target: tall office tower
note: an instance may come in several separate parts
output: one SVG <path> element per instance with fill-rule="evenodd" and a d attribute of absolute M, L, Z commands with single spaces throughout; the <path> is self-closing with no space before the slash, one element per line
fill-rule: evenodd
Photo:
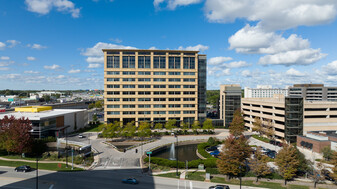
<path fill-rule="evenodd" d="M 105 122 L 110 123 L 118 121 L 124 124 L 133 121 L 138 125 L 138 122 L 145 121 L 153 123 L 164 123 L 170 119 L 176 119 L 178 124 L 183 121 L 192 124 L 194 120 L 198 120 L 202 122 L 206 116 L 206 55 L 198 54 L 198 51 L 166 50 L 103 49 L 104 55 L 104 94 Z"/>
<path fill-rule="evenodd" d="M 220 85 L 220 119 L 223 119 L 225 128 L 229 128 L 228 127 L 232 121 L 234 113 L 236 110 L 241 108 L 241 99 L 242 93 L 240 85 L 234 85 L 236 84 L 232 85 Z"/>

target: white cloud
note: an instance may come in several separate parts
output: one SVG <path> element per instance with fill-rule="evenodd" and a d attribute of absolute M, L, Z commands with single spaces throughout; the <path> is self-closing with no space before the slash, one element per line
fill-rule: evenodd
<path fill-rule="evenodd" d="M 39 44 L 32 44 L 34 45 L 28 44 L 27 46 L 31 48 L 39 50 L 41 49 L 48 48 L 45 46 L 43 46 Z"/>
<path fill-rule="evenodd" d="M 6 46 L 6 44 L 2 42 L 0 42 L 0 50 L 4 49 Z"/>
<path fill-rule="evenodd" d="M 204 45 L 199 44 L 195 46 L 189 46 L 185 48 L 182 46 L 179 47 L 178 50 L 183 50 L 198 51 L 204 51 L 209 49 L 209 48 L 208 46 L 204 46 Z"/>
<path fill-rule="evenodd" d="M 108 43 L 100 42 L 98 42 L 94 47 L 88 48 L 83 52 L 81 54 L 89 57 L 94 56 L 98 57 L 103 56 L 102 48 L 103 49 L 136 49 L 135 47 L 129 46 L 120 45 Z"/>
<path fill-rule="evenodd" d="M 72 74 L 73 73 L 80 73 L 82 71 L 79 69 L 72 69 L 67 72 Z"/>
<path fill-rule="evenodd" d="M 153 46 L 148 49 L 150 50 L 154 50 L 158 49 L 154 46 Z"/>
<path fill-rule="evenodd" d="M 26 71 L 24 71 L 24 73 L 29 74 L 38 74 L 40 72 L 36 71 L 28 70 Z"/>
<path fill-rule="evenodd" d="M 5 71 L 9 70 L 9 67 L 0 67 L 0 71 Z"/>
<path fill-rule="evenodd" d="M 160 8 L 160 4 L 164 3 L 165 1 L 167 4 L 167 8 L 173 10 L 177 8 L 175 7 L 182 6 L 187 6 L 187 5 L 200 3 L 203 0 L 154 0 L 153 5 L 154 3 L 155 8 L 158 9 Z"/>
<path fill-rule="evenodd" d="M 305 76 L 305 74 L 299 71 L 294 69 L 295 68 L 290 68 L 290 69 L 286 71 L 286 75 L 291 76 L 297 77 L 301 77 Z"/>
<path fill-rule="evenodd" d="M 55 78 L 60 79 L 62 79 L 66 77 L 63 75 L 59 75 Z"/>
<path fill-rule="evenodd" d="M 67 0 L 25 0 L 25 2 L 27 6 L 27 10 L 33 12 L 43 15 L 44 15 L 48 14 L 54 7 L 57 11 L 62 12 L 69 13 L 71 14 L 73 18 L 78 18 L 80 15 L 80 8 L 75 8 L 75 4 L 71 1 Z"/>
<path fill-rule="evenodd" d="M 58 65 L 54 64 L 50 66 L 44 66 L 45 69 L 54 70 L 58 69 L 61 67 Z"/>
<path fill-rule="evenodd" d="M 8 47 L 10 48 L 14 47 L 19 44 L 20 44 L 20 42 L 16 40 L 9 40 L 5 41 L 10 44 L 9 45 Z"/>
<path fill-rule="evenodd" d="M 31 61 L 35 61 L 37 59 L 35 57 L 29 56 L 28 55 L 27 60 Z"/>
<path fill-rule="evenodd" d="M 89 63 L 88 68 L 97 68 L 101 67 L 101 64 L 90 64 Z"/>
<path fill-rule="evenodd" d="M 218 65 L 231 60 L 233 59 L 230 57 L 212 57 L 214 58 L 210 58 L 208 61 L 208 65 Z"/>
<path fill-rule="evenodd" d="M 218 75 L 220 76 L 226 76 L 230 75 L 230 69 L 228 68 L 223 70 L 222 70 L 221 74 Z"/>
<path fill-rule="evenodd" d="M 322 66 L 322 70 L 326 73 L 330 75 L 337 75 L 337 60 L 336 60 L 332 62 L 331 62 L 324 66 Z"/>
<path fill-rule="evenodd" d="M 251 74 L 250 70 L 243 70 L 241 73 L 242 76 L 247 77 L 252 77 L 252 72 Z"/>
<path fill-rule="evenodd" d="M 117 43 L 122 43 L 122 40 L 118 38 L 110 38 L 110 41 Z"/>
<path fill-rule="evenodd" d="M 280 30 L 287 29 L 299 26 L 310 26 L 328 23 L 333 21 L 337 13 L 336 8 L 337 2 L 332 0 L 325 1 L 317 0 L 272 0 L 274 1 L 266 0 L 206 0 L 205 7 L 206 16 L 210 22 L 215 22 L 228 23 L 233 22 L 238 19 L 244 19 L 251 21 L 259 22 L 258 24 L 269 30 Z"/>
<path fill-rule="evenodd" d="M 293 65 L 307 65 L 312 64 L 325 57 L 326 57 L 326 54 L 321 53 L 319 49 L 305 49 L 303 50 L 299 50 L 283 52 L 277 54 L 267 55 L 263 57 L 260 58 L 258 63 L 262 65 L 284 65 L 288 66 Z"/>
<path fill-rule="evenodd" d="M 88 63 L 104 63 L 104 57 L 103 56 L 101 57 L 87 57 L 86 60 Z"/>
<path fill-rule="evenodd" d="M 0 60 L 9 60 L 11 58 L 7 56 L 2 56 L 1 55 Z"/>
<path fill-rule="evenodd" d="M 251 64 L 246 63 L 248 62 L 242 61 L 235 61 L 228 63 L 224 63 L 221 65 L 220 65 L 221 67 L 234 68 L 238 68 L 250 66 Z"/>

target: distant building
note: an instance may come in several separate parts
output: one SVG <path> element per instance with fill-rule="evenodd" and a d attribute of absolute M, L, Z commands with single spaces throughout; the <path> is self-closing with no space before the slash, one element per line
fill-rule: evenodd
<path fill-rule="evenodd" d="M 87 126 L 88 124 L 88 115 L 87 110 L 81 109 L 83 110 L 77 109 L 57 109 L 53 110 L 51 106 L 30 106 L 26 107 L 15 108 L 15 112 L 11 113 L 0 114 L 0 120 L 7 116 L 13 116 L 18 119 L 22 117 L 27 118 L 32 122 L 32 126 L 33 128 L 31 132 L 32 135 L 37 138 L 44 138 L 44 137 L 61 135 L 64 136 L 65 132 L 69 133 L 73 131 Z"/>
<path fill-rule="evenodd" d="M 289 96 L 293 96 L 302 97 L 306 100 L 311 101 L 323 100 L 330 101 L 337 101 L 337 87 L 325 87 L 324 84 L 295 84 L 291 87 L 289 87 Z"/>
<path fill-rule="evenodd" d="M 244 98 L 271 98 L 276 94 L 281 94 L 285 96 L 288 96 L 288 89 L 271 88 L 273 87 L 270 85 L 258 85 L 257 88 L 251 88 L 245 87 L 244 90 Z"/>
<path fill-rule="evenodd" d="M 230 85 L 220 85 L 220 114 L 220 119 L 224 120 L 224 124 L 225 128 L 229 128 L 228 127 L 232 121 L 234 113 L 237 109 L 240 109 L 241 102 L 241 98 L 242 94 L 240 85 L 237 85 L 234 84 Z"/>
<path fill-rule="evenodd" d="M 297 139 L 297 146 L 306 149 L 311 150 L 314 152 L 318 153 L 322 153 L 322 149 L 326 147 L 330 148 L 332 150 L 337 151 L 337 131 L 333 130 L 335 131 L 315 131 L 309 132 L 304 136 L 298 136 Z"/>

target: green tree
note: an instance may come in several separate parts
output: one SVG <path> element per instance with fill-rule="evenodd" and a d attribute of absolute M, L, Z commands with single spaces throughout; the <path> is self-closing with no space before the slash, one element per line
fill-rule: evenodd
<path fill-rule="evenodd" d="M 101 109 L 103 106 L 103 101 L 101 100 L 97 101 L 95 103 L 95 108 Z"/>
<path fill-rule="evenodd" d="M 142 138 L 143 139 L 145 137 L 147 137 L 151 135 L 150 123 L 148 122 L 143 122 L 145 121 L 141 122 L 140 121 L 138 128 L 138 136 Z"/>
<path fill-rule="evenodd" d="M 331 159 L 334 152 L 329 146 L 327 146 L 322 149 L 323 156 L 325 159 L 325 160 L 329 161 Z"/>
<path fill-rule="evenodd" d="M 98 122 L 98 118 L 96 114 L 93 114 L 92 118 L 94 123 L 96 124 Z"/>
<path fill-rule="evenodd" d="M 186 132 L 189 128 L 189 123 L 183 122 L 182 123 L 181 127 L 184 133 L 186 133 Z"/>
<path fill-rule="evenodd" d="M 119 132 L 121 132 L 120 122 L 116 121 L 113 123 L 112 123 L 105 125 L 105 126 L 102 130 L 102 136 L 105 138 L 111 138 L 119 136 Z"/>
<path fill-rule="evenodd" d="M 95 106 L 95 104 L 94 103 L 90 103 L 88 106 L 89 109 L 93 109 Z"/>
<path fill-rule="evenodd" d="M 298 159 L 298 155 L 297 151 L 295 147 L 291 145 L 284 144 L 283 148 L 279 151 L 275 159 L 275 162 L 278 167 L 279 172 L 282 177 L 283 177 L 285 181 L 285 185 L 287 184 L 287 180 L 289 180 L 296 176 L 296 172 L 298 171 L 299 160 Z"/>
<path fill-rule="evenodd" d="M 158 133 L 159 131 L 160 130 L 164 127 L 163 126 L 161 123 L 156 123 L 154 128 L 157 129 Z"/>
<path fill-rule="evenodd" d="M 230 123 L 229 130 L 230 134 L 235 135 L 233 136 L 237 137 L 243 134 L 244 130 L 244 121 L 241 110 L 239 109 L 234 112 L 234 113 L 232 122 Z"/>
<path fill-rule="evenodd" d="M 273 122 L 270 120 L 267 121 L 267 126 L 264 130 L 263 132 L 268 138 L 272 140 L 273 138 L 274 140 L 275 132 Z"/>
<path fill-rule="evenodd" d="M 42 98 L 43 98 L 45 102 L 50 102 L 51 100 L 51 96 L 49 95 L 43 95 Z"/>
<path fill-rule="evenodd" d="M 218 90 L 207 90 L 206 93 L 206 98 L 208 103 L 214 105 L 212 106 L 216 106 L 217 103 L 219 99 L 220 95 L 220 91 Z"/>
<path fill-rule="evenodd" d="M 198 121 L 194 121 L 192 125 L 192 129 L 194 132 L 198 132 L 199 129 L 201 129 L 200 122 Z"/>
<path fill-rule="evenodd" d="M 299 163 L 297 169 L 297 173 L 304 173 L 306 172 L 311 168 L 309 167 L 310 161 L 308 161 L 305 157 L 305 156 L 302 152 L 301 153 L 297 147 L 295 147 L 297 155 L 297 159 Z"/>
<path fill-rule="evenodd" d="M 252 130 L 255 132 L 258 132 L 260 136 L 262 135 L 263 131 L 263 127 L 262 122 L 260 118 L 261 117 L 255 117 L 254 119 L 253 126 Z"/>
<path fill-rule="evenodd" d="M 18 154 L 27 153 L 31 152 L 33 143 L 33 139 L 30 132 L 32 130 L 32 126 L 30 121 L 27 117 L 26 119 L 22 117 L 22 118 L 17 119 L 13 116 L 9 117 L 7 115 L 1 120 L 0 121 L 0 148 L 4 149 L 8 152 L 16 153 Z"/>
<path fill-rule="evenodd" d="M 211 119 L 206 119 L 203 123 L 203 129 L 208 131 L 209 132 L 212 130 L 214 130 L 214 127 Z"/>
<path fill-rule="evenodd" d="M 236 177 L 240 175 L 245 171 L 246 167 L 246 162 L 247 158 L 249 158 L 252 151 L 250 145 L 249 147 L 248 142 L 246 138 L 242 135 L 241 136 L 237 138 L 232 135 L 231 135 L 225 139 L 223 148 L 221 153 L 220 154 L 220 159 L 218 159 L 216 163 L 220 173 L 224 174 L 230 177 L 232 176 Z"/>
<path fill-rule="evenodd" d="M 258 179 L 262 177 L 271 173 L 270 168 L 267 163 L 268 163 L 268 157 L 261 152 L 261 148 L 259 147 L 258 147 L 253 157 L 249 160 L 250 164 L 251 171 L 256 175 L 256 182 L 258 182 Z"/>
<path fill-rule="evenodd" d="M 166 122 L 165 127 L 166 129 L 171 131 L 172 133 L 172 130 L 176 128 L 176 119 L 170 119 Z"/>
<path fill-rule="evenodd" d="M 135 123 L 136 122 L 132 121 L 128 123 L 127 123 L 123 130 L 123 136 L 127 137 L 131 137 L 135 136 L 136 129 L 135 124 Z"/>
<path fill-rule="evenodd" d="M 333 173 L 331 175 L 336 181 L 337 179 L 337 152 L 333 152 L 332 156 L 330 161 L 333 166 L 334 166 L 332 169 Z"/>
<path fill-rule="evenodd" d="M 324 166 L 323 164 L 319 162 L 318 164 L 317 162 L 316 169 L 314 169 L 313 174 L 314 188 L 316 188 L 317 183 L 321 182 L 319 181 L 323 181 L 325 180 L 324 173 Z"/>

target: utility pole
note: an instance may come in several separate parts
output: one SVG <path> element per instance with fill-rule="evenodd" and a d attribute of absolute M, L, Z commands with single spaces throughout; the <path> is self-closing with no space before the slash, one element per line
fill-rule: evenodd
<path fill-rule="evenodd" d="M 67 128 L 65 129 L 66 133 L 66 148 L 65 146 L 66 154 L 66 168 L 68 168 L 68 150 L 67 137 Z"/>
<path fill-rule="evenodd" d="M 176 139 L 176 145 L 177 143 L 176 148 L 177 146 L 176 150 L 177 148 L 176 153 L 176 176 L 178 176 L 178 137 L 176 134 L 174 135 Z"/>
<path fill-rule="evenodd" d="M 36 155 L 36 189 L 38 189 L 38 152 Z"/>
<path fill-rule="evenodd" d="M 72 149 L 72 171 L 74 166 L 73 165 L 74 165 L 73 162 L 74 158 L 73 157 L 73 147 Z"/>

